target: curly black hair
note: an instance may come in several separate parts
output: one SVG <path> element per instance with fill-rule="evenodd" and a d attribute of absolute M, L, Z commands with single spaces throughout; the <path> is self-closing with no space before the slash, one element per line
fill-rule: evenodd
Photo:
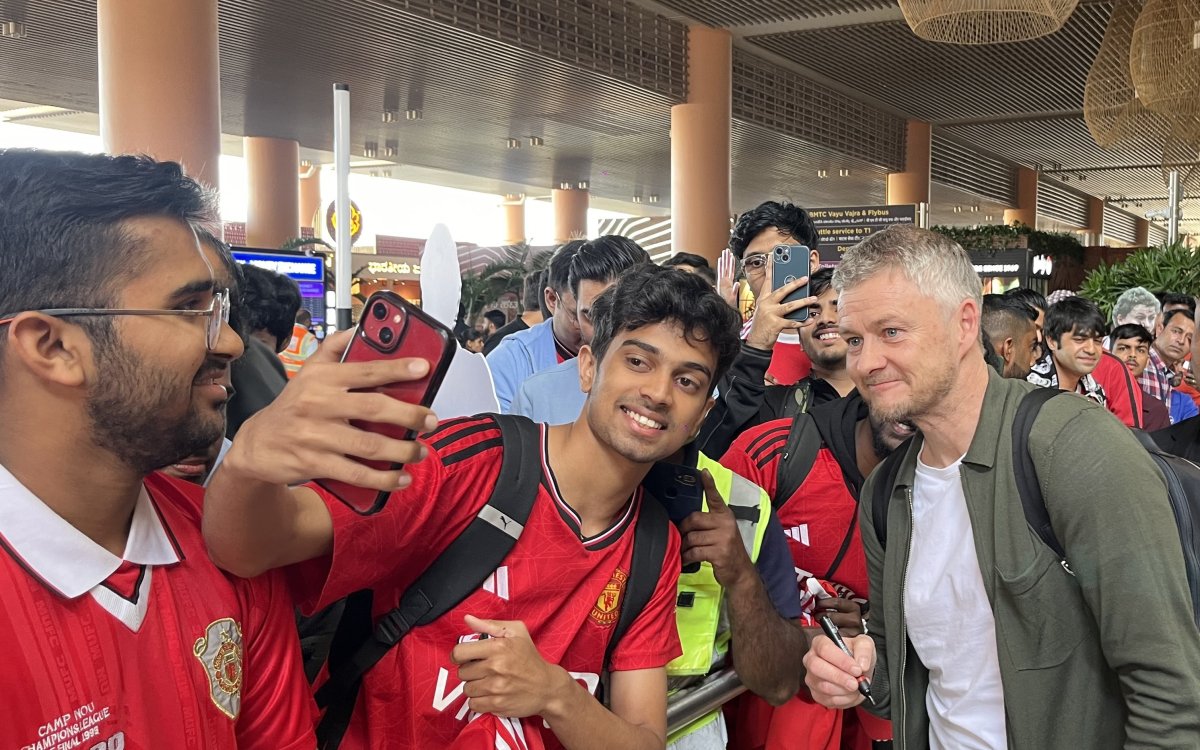
<path fill-rule="evenodd" d="M 296 282 L 286 276 L 252 265 L 239 265 L 240 277 L 239 282 L 242 292 L 242 316 L 247 334 L 264 330 L 276 340 L 275 351 L 281 351 L 286 346 L 292 333 L 296 315 L 303 302 Z"/>
<path fill-rule="evenodd" d="M 729 248 L 736 258 L 742 259 L 748 245 L 766 229 L 775 228 L 783 235 L 791 237 L 811 250 L 817 249 L 819 241 L 818 232 L 810 216 L 804 209 L 789 202 L 767 201 L 739 216 L 731 235 Z"/>

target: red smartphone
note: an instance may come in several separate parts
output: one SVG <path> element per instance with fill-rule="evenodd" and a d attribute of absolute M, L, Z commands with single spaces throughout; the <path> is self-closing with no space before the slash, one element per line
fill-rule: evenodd
<path fill-rule="evenodd" d="M 365 362 L 406 358 L 422 358 L 430 362 L 430 370 L 423 379 L 395 383 L 371 389 L 408 403 L 430 407 L 454 356 L 456 344 L 451 330 L 398 295 L 385 291 L 374 293 L 367 301 L 353 338 L 342 358 L 342 362 Z M 315 479 L 316 483 L 337 497 L 355 512 L 364 515 L 376 513 L 384 507 L 390 492 L 358 487 L 330 479 Z M 353 426 L 393 438 L 408 440 L 415 436 L 413 432 L 395 425 L 353 420 Z M 354 458 L 364 464 L 378 470 L 398 469 L 402 465 Z"/>

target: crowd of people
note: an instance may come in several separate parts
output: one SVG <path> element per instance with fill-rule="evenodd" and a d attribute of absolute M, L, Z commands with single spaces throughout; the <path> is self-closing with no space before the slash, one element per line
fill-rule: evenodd
<path fill-rule="evenodd" d="M 427 377 L 434 363 L 412 358 L 341 362 L 354 332 L 333 333 L 318 346 L 293 282 L 236 262 L 216 234 L 215 198 L 170 163 L 139 157 L 0 150 L 0 488 L 0 635 L 10 647 L 0 677 L 0 748 L 140 748 L 783 749 L 1200 747 L 1200 640 L 1188 571 L 1167 482 L 1135 430 L 1145 431 L 1162 450 L 1194 460 L 1200 453 L 1194 299 L 1178 290 L 1128 289 L 1107 318 L 1095 302 L 1066 292 L 986 294 L 966 252 L 947 237 L 908 225 L 877 232 L 847 252 L 835 269 L 820 267 L 817 230 L 804 208 L 771 200 L 738 216 L 723 263 L 681 251 L 659 266 L 631 239 L 613 235 L 565 244 L 524 281 L 521 312 L 513 319 L 491 310 L 459 342 L 485 355 L 501 413 L 447 419 L 376 389 Z M 809 276 L 774 286 L 772 250 L 782 243 L 808 255 Z M 668 722 L 669 708 L 718 684 L 728 697 Z M 380 493 L 382 508 L 368 514 L 337 495 L 346 484 Z M 1044 523 L 1031 522 L 1026 489 L 1032 483 L 1044 500 Z M 743 284 L 756 299 L 748 320 L 735 307 Z"/>

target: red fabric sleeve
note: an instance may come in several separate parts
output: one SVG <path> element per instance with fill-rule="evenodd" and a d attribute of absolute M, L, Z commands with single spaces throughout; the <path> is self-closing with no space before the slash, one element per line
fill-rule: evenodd
<path fill-rule="evenodd" d="M 811 361 L 800 345 L 776 342 L 772 357 L 767 373 L 772 376 L 779 385 L 791 385 L 808 376 L 812 370 Z"/>
<path fill-rule="evenodd" d="M 662 667 L 683 653 L 676 626 L 675 607 L 680 567 L 680 537 L 674 524 L 668 524 L 669 539 L 657 586 L 649 602 L 632 624 L 614 651 L 610 668 L 614 672 Z"/>
<path fill-rule="evenodd" d="M 247 750 L 308 750 L 315 746 L 314 728 L 317 710 L 304 675 L 292 604 L 281 575 L 275 570 L 256 578 L 237 582 L 243 605 L 243 673 L 241 709 L 236 729 L 238 747 Z"/>

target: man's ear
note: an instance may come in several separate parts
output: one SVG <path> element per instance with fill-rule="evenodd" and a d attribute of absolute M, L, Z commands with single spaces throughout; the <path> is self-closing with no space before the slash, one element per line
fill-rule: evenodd
<path fill-rule="evenodd" d="M 544 288 L 544 301 L 552 317 L 555 312 L 558 301 L 558 296 L 552 287 L 548 286 Z"/>
<path fill-rule="evenodd" d="M 1015 356 L 1016 351 L 1016 343 L 1014 338 L 1008 337 L 1001 342 L 998 352 L 1001 359 L 1007 364 L 1011 364 Z"/>
<path fill-rule="evenodd" d="M 590 394 L 592 388 L 594 383 L 596 374 L 597 360 L 591 346 L 585 344 L 580 349 L 577 355 L 579 373 L 580 387 L 582 392 Z"/>
<path fill-rule="evenodd" d="M 817 249 L 810 249 L 810 273 L 814 273 L 820 269 L 820 257 Z"/>
<path fill-rule="evenodd" d="M 93 348 L 90 340 L 81 328 L 71 325 L 60 319 L 32 312 L 17 315 L 8 326 L 5 357 L 16 361 L 36 378 L 65 387 L 80 387 L 86 383 L 88 370 L 93 360 Z"/>

